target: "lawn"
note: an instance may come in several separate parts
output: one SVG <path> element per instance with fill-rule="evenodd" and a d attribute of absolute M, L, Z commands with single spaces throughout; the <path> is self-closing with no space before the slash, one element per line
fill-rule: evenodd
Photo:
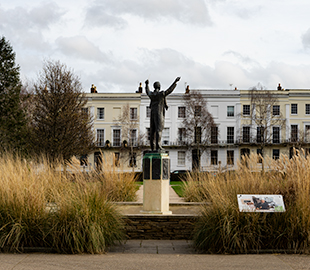
<path fill-rule="evenodd" d="M 171 186 L 177 194 L 181 197 L 185 196 L 184 195 L 184 182 L 180 181 L 171 181 L 170 184 Z"/>

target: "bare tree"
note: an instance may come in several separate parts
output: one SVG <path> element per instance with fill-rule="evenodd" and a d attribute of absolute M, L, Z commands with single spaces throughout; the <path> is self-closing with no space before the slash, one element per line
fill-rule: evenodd
<path fill-rule="evenodd" d="M 186 146 L 192 151 L 193 155 L 193 167 L 200 170 L 201 156 L 203 152 L 207 150 L 210 146 L 212 137 L 217 137 L 218 132 L 212 114 L 208 111 L 207 106 L 207 100 L 203 97 L 201 93 L 197 91 L 191 91 L 193 92 L 184 95 L 185 115 L 184 119 L 182 123 L 182 129 L 178 131 L 185 133 L 178 136 L 183 136 L 182 141 L 184 141 Z"/>
<path fill-rule="evenodd" d="M 264 157 L 264 148 L 268 145 L 273 144 L 277 144 L 281 143 L 281 139 L 280 135 L 282 130 L 286 127 L 286 121 L 281 111 L 279 101 L 277 95 L 273 91 L 267 90 L 262 85 L 258 84 L 259 85 L 250 89 L 249 95 L 250 105 L 244 105 L 242 114 L 243 120 L 243 125 L 241 135 L 243 143 L 254 143 L 258 145 L 260 150 L 260 154 Z"/>
<path fill-rule="evenodd" d="M 52 161 L 58 159 L 62 159 L 66 162 L 74 155 L 84 155 L 90 152 L 93 148 L 94 138 L 92 128 L 92 122 L 89 115 L 83 109 L 87 101 L 84 96 L 79 78 L 63 64 L 58 61 L 54 62 L 48 60 L 44 65 L 43 69 L 37 81 L 34 85 L 33 108 L 31 115 L 31 130 L 33 150 L 37 153 L 43 153 Z"/>
<path fill-rule="evenodd" d="M 124 154 L 123 160 L 129 163 L 129 166 L 132 167 L 132 171 L 134 172 L 136 166 L 136 162 L 141 155 L 140 149 L 143 144 L 143 139 L 144 135 L 139 132 L 139 120 L 138 115 L 137 108 L 131 108 L 129 104 L 125 104 L 127 105 L 123 106 L 121 114 L 117 120 L 121 124 L 122 130 L 122 137 L 123 141 L 121 150 Z"/>

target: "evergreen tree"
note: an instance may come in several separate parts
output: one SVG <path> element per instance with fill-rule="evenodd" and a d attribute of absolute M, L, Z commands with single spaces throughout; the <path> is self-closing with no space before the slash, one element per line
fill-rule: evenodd
<path fill-rule="evenodd" d="M 19 70 L 19 66 L 15 62 L 15 54 L 11 45 L 3 36 L 0 40 L 0 150 L 9 149 L 14 151 L 19 150 L 24 150 L 25 148 L 26 124 L 25 115 L 21 105 L 20 98 L 21 86 Z"/>

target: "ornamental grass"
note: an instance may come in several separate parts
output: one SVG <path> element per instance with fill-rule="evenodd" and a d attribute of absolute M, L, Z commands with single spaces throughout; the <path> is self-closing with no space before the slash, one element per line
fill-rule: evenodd
<path fill-rule="evenodd" d="M 121 175 L 104 177 L 99 173 L 87 174 L 76 171 L 69 173 L 62 172 L 60 164 L 51 164 L 42 158 L 39 162 L 23 160 L 7 153 L 0 157 L 0 252 L 22 252 L 27 248 L 49 248 L 60 253 L 103 253 L 110 246 L 124 238 L 124 228 L 121 215 L 117 212 L 110 200 L 117 200 L 134 199 L 133 190 L 137 189 L 132 175 L 124 177 Z"/>
<path fill-rule="evenodd" d="M 266 158 L 262 160 L 264 169 L 259 162 L 256 154 L 242 160 L 236 171 L 214 174 L 201 173 L 197 174 L 188 174 L 184 194 L 187 201 L 203 201 L 212 202 L 204 207 L 194 233 L 194 242 L 197 249 L 209 253 L 227 253 L 231 254 L 242 253 L 256 253 L 268 251 L 280 252 L 309 253 L 310 249 L 310 158 L 305 157 L 304 151 L 300 151 L 291 159 L 283 155 L 277 160 Z M 237 194 L 279 194 L 283 195 L 286 212 L 280 213 L 239 212 L 237 200 Z"/>

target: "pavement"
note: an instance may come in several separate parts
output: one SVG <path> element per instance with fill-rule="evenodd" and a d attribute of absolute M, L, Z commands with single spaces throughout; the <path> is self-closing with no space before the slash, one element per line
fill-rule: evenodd
<path fill-rule="evenodd" d="M 105 254 L 95 255 L 84 254 L 80 255 L 72 255 L 44 253 L 14 254 L 0 254 L 0 270 L 37 270 L 41 269 L 48 270 L 70 269 L 79 270 L 85 269 L 94 270 L 100 269 L 119 270 L 129 270 L 133 269 L 142 270 L 147 270 L 152 269 L 157 270 L 167 270 L 171 269 L 184 270 L 207 269 L 226 270 L 230 269 L 251 270 L 303 270 L 310 269 L 310 256 L 301 255 L 268 254 L 246 255 L 214 255 L 196 254 L 194 250 L 190 247 L 190 243 L 182 240 L 175 241 L 157 240 L 129 240 L 122 248 L 118 248 Z"/>
<path fill-rule="evenodd" d="M 232 255 L 220 255 L 198 254 L 194 248 L 192 241 L 184 240 L 128 240 L 118 245 L 110 248 L 106 254 L 92 255 L 88 254 L 76 255 L 72 255 L 45 253 L 0 254 L 0 270 L 37 270 L 41 269 L 48 270 L 69 269 L 80 270 L 85 269 L 90 270 L 103 269 L 132 270 L 130 269 L 145 270 L 153 269 L 156 270 L 168 270 L 172 269 L 183 270 L 207 269 L 226 270 L 230 269 L 251 270 L 303 270 L 310 269 L 310 256 L 304 255 L 270 254 Z M 143 189 L 138 191 L 138 200 L 143 200 Z M 175 197 L 175 203 L 182 203 L 181 198 Z M 171 198 L 176 195 L 171 188 Z"/>

